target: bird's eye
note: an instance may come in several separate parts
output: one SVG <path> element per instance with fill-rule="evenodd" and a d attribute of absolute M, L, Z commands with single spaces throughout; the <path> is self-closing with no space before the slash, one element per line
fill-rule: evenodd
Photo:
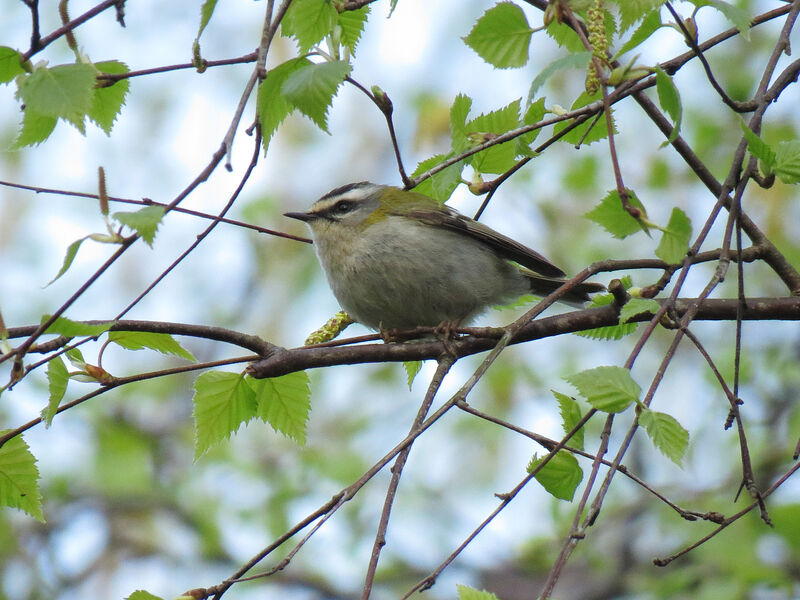
<path fill-rule="evenodd" d="M 333 208 L 334 212 L 338 214 L 345 214 L 351 211 L 353 207 L 354 203 L 348 200 L 341 200 L 336 203 Z"/>

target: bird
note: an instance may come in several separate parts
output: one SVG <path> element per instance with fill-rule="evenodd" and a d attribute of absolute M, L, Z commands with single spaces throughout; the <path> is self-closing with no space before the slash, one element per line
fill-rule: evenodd
<path fill-rule="evenodd" d="M 364 181 L 337 187 L 317 200 L 307 212 L 286 212 L 284 216 L 305 222 L 310 228 L 317 255 L 332 291 L 341 306 L 353 320 L 375 331 L 410 329 L 418 327 L 455 327 L 469 324 L 489 307 L 512 302 L 526 294 L 546 296 L 565 283 L 565 273 L 541 254 L 477 221 L 421 193 Z M 583 282 L 571 288 L 558 300 L 574 306 L 581 306 L 590 299 L 589 294 L 606 289 L 601 283 Z"/>

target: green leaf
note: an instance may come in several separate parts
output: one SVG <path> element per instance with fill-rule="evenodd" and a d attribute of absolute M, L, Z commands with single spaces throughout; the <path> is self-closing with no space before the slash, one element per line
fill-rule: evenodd
<path fill-rule="evenodd" d="M 800 140 L 781 141 L 777 146 L 775 153 L 775 173 L 785 184 L 791 184 L 800 182 Z"/>
<path fill-rule="evenodd" d="M 659 9 L 655 9 L 648 14 L 631 36 L 622 46 L 616 54 L 615 59 L 637 47 L 646 40 L 656 31 L 662 26 L 661 18 Z M 621 23 L 621 30 L 625 29 Z"/>
<path fill-rule="evenodd" d="M 654 411 L 644 408 L 639 416 L 639 422 L 645 429 L 656 447 L 668 458 L 680 466 L 688 446 L 689 432 L 683 428 L 678 421 L 668 414 Z"/>
<path fill-rule="evenodd" d="M 457 584 L 458 596 L 458 600 L 499 600 L 495 594 L 484 590 L 478 590 L 461 584 Z"/>
<path fill-rule="evenodd" d="M 486 11 L 478 20 L 469 34 L 463 39 L 465 43 L 487 62 L 498 68 L 504 69 L 524 66 L 528 61 L 528 49 L 531 39 L 532 31 L 521 8 L 510 2 L 501 2 Z"/>
<path fill-rule="evenodd" d="M 414 380 L 421 369 L 423 362 L 418 360 L 413 361 L 404 361 L 403 365 L 406 371 L 409 390 L 411 390 Z"/>
<path fill-rule="evenodd" d="M 618 340 L 636 331 L 637 323 L 621 323 L 617 325 L 608 326 L 576 332 L 576 335 L 590 339 L 605 340 Z M 612 294 L 600 294 L 592 297 L 590 308 L 600 306 L 604 306 L 614 302 L 614 298 Z M 622 281 L 623 285 L 626 290 L 633 286 L 629 276 L 623 276 Z"/>
<path fill-rule="evenodd" d="M 12 146 L 14 149 L 29 146 L 36 145 L 47 139 L 55 128 L 57 122 L 57 118 L 39 114 L 32 110 L 26 109 L 23 114 L 23 119 L 20 131 Z"/>
<path fill-rule="evenodd" d="M 95 337 L 100 335 L 108 330 L 114 323 L 114 321 L 107 321 L 93 324 L 73 321 L 64 317 L 59 317 L 46 329 L 45 334 L 58 334 L 70 337 L 86 336 Z M 49 320 L 50 315 L 42 315 L 41 324 Z"/>
<path fill-rule="evenodd" d="M 274 133 L 282 122 L 294 109 L 294 105 L 285 98 L 281 91 L 284 83 L 289 76 L 297 70 L 312 64 L 307 58 L 297 58 L 288 61 L 268 71 L 266 78 L 259 87 L 257 101 L 258 117 L 261 124 L 263 144 L 265 152 Z"/>
<path fill-rule="evenodd" d="M 582 417 L 580 406 L 575 399 L 565 394 L 551 390 L 558 402 L 562 421 L 562 427 L 565 434 L 569 433 L 580 421 Z M 580 428 L 573 436 L 567 444 L 573 447 L 582 450 L 584 446 L 584 429 Z"/>
<path fill-rule="evenodd" d="M 574 145 L 587 145 L 599 140 L 606 138 L 608 135 L 607 116 L 604 112 L 598 120 L 594 115 L 580 125 L 571 130 L 559 140 Z M 599 94 L 591 95 L 584 91 L 575 101 L 571 107 L 572 111 L 592 103 L 600 99 Z M 563 121 L 556 124 L 553 132 L 558 133 L 567 127 L 572 121 Z M 616 126 L 613 131 L 616 133 Z M 613 119 L 613 109 L 611 110 Z"/>
<path fill-rule="evenodd" d="M 641 230 L 643 226 L 624 209 L 617 189 L 609 192 L 603 200 L 593 209 L 583 216 L 598 224 L 618 239 L 622 239 Z M 630 203 L 645 213 L 644 207 L 635 194 L 631 192 Z"/>
<path fill-rule="evenodd" d="M 0 449 L 0 505 L 18 508 L 43 523 L 45 522 L 42 511 L 41 497 L 38 485 L 39 475 L 35 458 L 20 434 L 8 440 Z M 0 434 L 8 433 L 7 429 Z"/>
<path fill-rule="evenodd" d="M 662 108 L 669 114 L 672 119 L 674 124 L 673 129 L 667 141 L 662 146 L 673 142 L 676 138 L 679 132 L 682 118 L 682 106 L 678 90 L 670 76 L 660 67 L 656 65 L 655 69 L 657 94 Z"/>
<path fill-rule="evenodd" d="M 461 182 L 461 174 L 464 167 L 464 160 L 455 163 L 447 167 L 421 182 L 413 188 L 413 191 L 421 193 L 433 198 L 442 203 L 449 199 L 455 189 Z M 426 172 L 450 157 L 452 155 L 443 155 L 439 154 L 431 157 L 419 163 L 412 175 L 414 178 L 419 176 Z"/>
<path fill-rule="evenodd" d="M 50 285 L 62 276 L 69 268 L 73 262 L 78 250 L 80 246 L 88 237 L 84 237 L 75 241 L 68 247 L 61 267 L 56 276 L 46 284 L 45 288 Z"/>
<path fill-rule="evenodd" d="M 322 63 L 310 64 L 291 73 L 282 85 L 282 93 L 289 102 L 312 120 L 321 129 L 327 133 L 327 111 L 340 85 L 349 74 L 352 66 L 342 60 Z"/>
<path fill-rule="evenodd" d="M 591 59 L 591 54 L 586 51 L 576 51 L 553 61 L 540 71 L 533 80 L 530 87 L 527 102 L 530 103 L 535 96 L 540 87 L 555 73 L 563 70 L 576 68 L 584 70 L 586 69 Z"/>
<path fill-rule="evenodd" d="M 162 598 L 154 595 L 144 590 L 137 590 L 130 595 L 124 600 L 163 600 Z"/>
<path fill-rule="evenodd" d="M 50 426 L 66 390 L 69 376 L 65 365 L 60 356 L 54 356 L 48 363 L 46 375 L 48 380 L 49 396 L 48 406 L 42 410 L 41 416 L 46 428 Z"/>
<path fill-rule="evenodd" d="M 576 335 L 590 339 L 601 340 L 618 340 L 632 333 L 636 330 L 637 323 L 626 323 L 618 325 L 607 326 L 576 332 Z"/>
<path fill-rule="evenodd" d="M 71 348 L 65 352 L 65 355 L 72 365 L 76 368 L 80 370 L 84 370 L 86 366 L 86 363 L 79 348 Z"/>
<path fill-rule="evenodd" d="M 740 121 L 740 125 L 748 144 L 748 149 L 759 161 L 759 168 L 763 175 L 768 175 L 773 173 L 777 162 L 777 158 L 775 153 L 770 146 L 757 135 L 746 125 L 744 121 Z"/>
<path fill-rule="evenodd" d="M 201 7 L 201 18 L 196 39 L 199 39 L 210 20 L 214 12 L 218 0 L 204 0 L 204 1 Z"/>
<path fill-rule="evenodd" d="M 133 230 L 151 247 L 161 220 L 166 212 L 163 206 L 147 206 L 137 211 L 131 212 L 116 212 L 112 214 L 112 217 L 122 224 Z"/>
<path fill-rule="evenodd" d="M 626 323 L 632 318 L 644 313 L 655 314 L 660 310 L 660 304 L 653 299 L 637 298 L 631 298 L 621 309 L 619 317 L 620 323 Z"/>
<path fill-rule="evenodd" d="M 750 16 L 746 11 L 739 7 L 720 0 L 688 0 L 697 7 L 710 6 L 720 12 L 737 28 L 744 39 L 750 41 L 750 28 L 751 20 Z"/>
<path fill-rule="evenodd" d="M 692 231 L 691 222 L 686 214 L 680 209 L 675 207 L 672 211 L 667 227 L 663 232 L 661 240 L 655 252 L 658 257 L 670 264 L 679 264 L 685 255 L 689 248 L 689 243 Z"/>
<path fill-rule="evenodd" d="M 469 122 L 465 126 L 469 134 L 475 137 L 483 137 L 483 134 L 499 135 L 520 126 L 520 99 L 516 99 L 504 107 L 486 114 L 482 114 Z M 514 165 L 516 153 L 514 139 L 506 142 L 493 146 L 474 155 L 468 160 L 474 169 L 481 173 L 499 174 L 505 172 Z"/>
<path fill-rule="evenodd" d="M 327 35 L 331 33 L 338 20 L 338 13 L 329 0 L 294 0 L 289 7 L 281 23 L 282 34 L 287 37 L 292 37 L 297 41 L 300 52 L 305 53 L 318 43 Z"/>
<path fill-rule="evenodd" d="M 583 473 L 576 458 L 568 451 L 560 450 L 548 461 L 534 477 L 550 494 L 559 499 L 572 501 L 575 492 L 582 479 Z M 544 459 L 534 456 L 527 469 L 529 473 L 534 471 Z"/>
<path fill-rule="evenodd" d="M 99 126 L 109 136 L 111 129 L 125 102 L 125 98 L 129 90 L 129 79 L 121 79 L 110 86 L 96 88 L 92 105 L 88 113 L 89 118 Z M 107 61 L 94 64 L 100 72 L 111 74 L 129 73 L 129 69 L 124 63 L 117 61 Z"/>
<path fill-rule="evenodd" d="M 38 68 L 20 82 L 18 89 L 18 95 L 26 106 L 25 111 L 30 110 L 39 115 L 66 119 L 83 132 L 82 126 L 85 116 L 91 109 L 95 94 L 96 72 L 92 64 L 72 64 L 70 65 L 61 65 L 51 68 Z"/>
<path fill-rule="evenodd" d="M 131 350 L 138 350 L 146 348 L 151 349 L 166 355 L 173 355 L 181 357 L 191 361 L 196 361 L 196 358 L 188 351 L 181 346 L 170 334 L 145 332 L 121 331 L 111 331 L 108 337 L 109 341 L 113 342 L 124 348 Z"/>
<path fill-rule="evenodd" d="M 337 15 L 337 23 L 341 28 L 341 43 L 354 53 L 357 45 L 363 32 L 369 12 L 369 6 L 367 5 L 355 10 L 342 12 Z"/>
<path fill-rule="evenodd" d="M 257 405 L 257 416 L 276 430 L 301 444 L 305 444 L 306 426 L 310 409 L 310 395 L 308 375 L 301 371 L 274 378 L 256 379 L 248 377 L 246 381 L 255 394 Z"/>
<path fill-rule="evenodd" d="M 242 375 L 235 373 L 220 371 L 210 371 L 200 375 L 195 382 L 194 407 L 193 413 L 195 424 L 195 461 L 210 448 L 238 430 L 240 426 L 255 417 L 257 412 L 257 405 L 255 394 Z"/>
<path fill-rule="evenodd" d="M 617 4 L 620 16 L 620 32 L 624 32 L 635 23 L 644 17 L 651 17 L 653 13 L 658 13 L 658 10 L 667 0 L 617 0 Z"/>
<path fill-rule="evenodd" d="M 450 110 L 450 128 L 452 144 L 452 148 L 455 153 L 460 153 L 466 150 L 470 144 L 467 138 L 466 120 L 469 114 L 472 104 L 472 100 L 469 96 L 462 94 L 458 94 L 454 100 Z"/>
<path fill-rule="evenodd" d="M 21 61 L 23 57 L 20 53 L 12 48 L 5 46 L 0 46 L 0 83 L 7 83 L 15 78 L 17 75 L 25 73 L 25 69 L 21 66 Z"/>
<path fill-rule="evenodd" d="M 623 411 L 633 402 L 638 400 L 641 390 L 638 384 L 632 378 L 629 370 L 621 367 L 613 366 L 602 366 L 587 370 L 565 377 L 594 408 L 603 412 L 614 413 Z"/>

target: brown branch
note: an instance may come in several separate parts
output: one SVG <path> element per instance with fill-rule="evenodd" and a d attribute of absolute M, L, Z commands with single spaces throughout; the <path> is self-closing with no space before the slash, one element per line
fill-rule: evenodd
<path fill-rule="evenodd" d="M 675 10 L 670 2 L 666 2 L 665 6 L 672 15 L 677 25 L 683 34 L 686 43 L 695 53 L 701 63 L 709 82 L 725 104 L 737 113 L 749 112 L 755 110 L 757 104 L 754 100 L 746 103 L 736 101 L 730 98 L 717 81 L 705 56 L 702 49 L 697 44 L 696 36 L 691 34 L 687 28 L 683 20 Z"/>
<path fill-rule="evenodd" d="M 413 187 L 412 182 L 408 177 L 404 167 L 392 117 L 393 113 L 393 105 L 387 94 L 381 90 L 373 93 L 354 79 L 348 76 L 344 79 L 346 81 L 361 91 L 373 102 L 383 115 L 386 121 L 400 176 L 406 190 Z"/>
<path fill-rule="evenodd" d="M 18 347 L 7 353 L 0 356 L 0 363 L 15 357 L 23 356 L 40 335 L 80 297 L 97 279 L 105 273 L 110 267 L 139 238 L 137 234 L 124 239 L 120 246 L 109 259 L 108 259 L 55 311 L 47 321 L 43 323 Z M 165 207 L 165 214 L 180 203 L 192 191 L 209 177 L 224 155 L 224 145 L 213 154 L 209 163 L 197 177 Z"/>
<path fill-rule="evenodd" d="M 717 528 L 696 542 L 690 545 L 678 552 L 668 557 L 654 559 L 653 562 L 656 566 L 665 566 L 676 559 L 686 554 L 714 537 L 727 527 L 760 505 L 760 500 L 755 500 L 749 505 L 737 513 L 723 520 Z M 800 469 L 800 463 L 797 463 L 770 487 L 761 494 L 762 498 L 766 498 L 773 493 L 795 473 Z"/>
<path fill-rule="evenodd" d="M 76 399 L 59 406 L 55 414 L 61 413 L 120 386 L 155 378 L 229 365 L 242 363 L 252 360 L 251 356 L 234 358 L 187 365 L 122 377 L 111 377 L 94 390 Z M 42 418 L 38 417 L 12 430 L 7 431 L 0 436 L 0 449 L 9 440 L 22 434 L 26 431 L 43 422 Z"/>
<path fill-rule="evenodd" d="M 398 455 L 391 469 L 392 476 L 387 491 L 372 551 L 361 597 L 362 600 L 368 600 L 371 593 L 382 547 L 386 544 L 386 532 L 388 527 L 389 519 L 403 469 L 411 450 L 412 445 L 410 442 Z M 444 377 L 455 362 L 455 358 L 450 355 L 444 355 L 439 361 L 436 372 L 432 378 L 422 403 L 409 432 L 409 436 L 415 433 L 421 426 L 442 383 Z"/>
<path fill-rule="evenodd" d="M 430 340 L 421 340 L 414 343 L 369 344 L 356 346 L 282 349 L 275 352 L 271 357 L 254 363 L 248 367 L 247 372 L 256 378 L 273 377 L 301 370 L 335 365 L 434 359 L 444 351 L 442 342 Z M 512 344 L 618 324 L 618 313 L 613 305 L 576 311 L 534 320 L 523 326 L 519 332 L 510 339 Z M 748 305 L 742 316 L 746 320 L 800 320 L 800 298 L 789 297 L 785 298 L 760 298 L 748 299 Z M 505 330 L 501 328 L 481 328 L 474 331 L 483 337 L 471 336 L 459 338 L 449 343 L 460 358 L 492 349 Z M 734 299 L 708 299 L 698 304 L 694 320 L 735 320 L 738 301 Z M 678 299 L 675 303 L 675 313 L 679 318 L 695 305 L 698 299 Z M 650 321 L 650 314 L 636 316 L 632 321 Z"/>
<path fill-rule="evenodd" d="M 196 236 L 192 244 L 165 269 L 132 301 L 113 319 L 118 321 L 134 307 L 202 242 L 220 222 L 220 220 L 232 207 L 257 164 L 261 146 L 261 135 L 258 131 L 254 138 L 254 148 L 250 163 L 242 176 L 236 189 L 218 215 L 201 233 Z"/>
<path fill-rule="evenodd" d="M 97 80 L 106 84 L 110 85 L 120 80 L 149 75 L 169 72 L 177 70 L 196 69 L 195 63 L 188 62 L 149 68 L 131 71 L 124 73 L 98 73 Z M 204 60 L 204 68 L 256 62 L 258 55 L 257 50 L 252 52 L 235 58 L 212 60 Z"/>
<path fill-rule="evenodd" d="M 520 434 L 536 442 L 549 451 L 553 450 L 557 445 L 556 441 L 479 410 L 464 402 L 456 405 L 462 410 L 479 418 Z M 621 473 L 663 502 L 683 518 L 692 522 L 699 518 L 705 520 L 718 520 L 719 513 L 701 513 L 681 508 L 650 486 L 643 480 L 634 474 L 624 465 L 620 464 L 616 469 Z M 595 461 L 596 455 L 568 445 L 564 445 L 563 449 L 571 453 Z M 603 458 L 600 462 L 605 466 L 612 466 L 612 462 Z"/>
<path fill-rule="evenodd" d="M 800 274 L 749 217 L 746 213 L 741 212 L 740 217 L 743 229 L 753 244 L 761 248 L 764 260 L 785 283 L 793 295 L 800 295 Z M 722 185 L 679 134 L 672 143 L 673 147 L 713 195 L 718 196 L 722 193 Z M 672 125 L 654 103 L 644 94 L 640 92 L 633 96 L 646 113 L 668 139 L 672 131 Z M 724 205 L 729 206 L 732 199 L 726 194 L 724 198 Z"/>
<path fill-rule="evenodd" d="M 597 411 L 592 410 L 587 412 L 571 430 L 544 456 L 534 469 L 529 472 L 511 491 L 501 494 L 495 494 L 502 501 L 465 539 L 434 571 L 417 583 L 407 592 L 402 596 L 401 600 L 406 600 L 415 593 L 423 591 L 432 587 L 438 577 L 455 559 L 510 503 L 519 493 L 553 458 Z M 465 404 L 464 400 L 458 401 Z"/>
<path fill-rule="evenodd" d="M 376 1 L 377 0 L 348 0 L 348 1 L 341 3 L 338 5 L 335 4 L 338 11 L 341 12 L 357 10 Z"/>
<path fill-rule="evenodd" d="M 171 210 L 176 212 L 232 225 L 253 230 L 265 234 L 310 244 L 313 243 L 311 239 L 279 231 L 242 221 L 179 206 L 174 206 Z M 99 200 L 98 194 L 48 188 L 4 181 L 0 181 L 0 186 L 31 191 L 38 193 L 77 197 Z M 107 196 L 108 201 L 141 206 L 158 206 L 168 208 L 168 204 L 154 201 L 148 198 L 140 200 L 110 196 Z"/>
<path fill-rule="evenodd" d="M 110 327 L 108 331 L 124 331 L 158 333 L 194 337 L 228 343 L 250 350 L 262 356 L 268 356 L 282 349 L 256 336 L 219 327 L 168 322 L 137 320 L 119 320 Z M 60 336 L 52 340 L 31 347 L 30 352 L 43 353 L 51 352 L 65 345 L 71 338 Z M 9 339 L 14 339 L 29 336 L 36 330 L 37 326 L 9 327 Z M 100 324 L 104 321 L 82 321 L 86 324 Z"/>
<path fill-rule="evenodd" d="M 107 9 L 118 5 L 121 0 L 105 0 L 74 19 L 63 25 L 47 36 L 40 39 L 36 47 L 32 45 L 30 49 L 23 55 L 22 62 L 28 60 L 51 43 Z"/>

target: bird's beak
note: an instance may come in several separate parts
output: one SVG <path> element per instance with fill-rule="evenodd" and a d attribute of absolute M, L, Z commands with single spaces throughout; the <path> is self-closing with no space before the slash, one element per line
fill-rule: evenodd
<path fill-rule="evenodd" d="M 283 214 L 284 216 L 306 222 L 310 222 L 319 216 L 315 214 L 310 212 L 288 212 Z"/>

